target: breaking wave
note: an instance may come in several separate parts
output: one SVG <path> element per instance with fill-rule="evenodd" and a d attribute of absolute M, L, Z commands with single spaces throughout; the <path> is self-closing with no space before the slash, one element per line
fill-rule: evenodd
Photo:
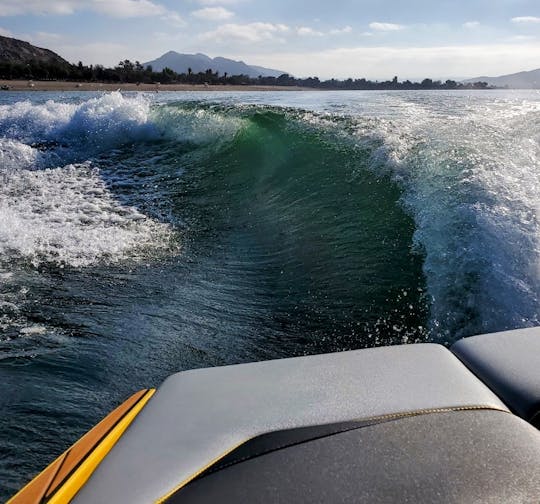
<path fill-rule="evenodd" d="M 4 266 L 19 258 L 35 265 L 45 262 L 81 267 L 99 262 L 141 257 L 146 253 L 169 247 L 181 217 L 172 217 L 169 206 L 178 206 L 163 183 L 174 165 L 176 179 L 200 156 L 222 170 L 222 189 L 232 198 L 266 198 L 264 204 L 272 210 L 272 225 L 285 233 L 293 229 L 308 236 L 311 216 L 340 200 L 366 197 L 365 192 L 341 193 L 371 173 L 377 178 L 389 177 L 383 191 L 415 220 L 410 253 L 422 256 L 431 332 L 451 337 L 540 323 L 538 314 L 539 274 L 539 104 L 533 101 L 498 100 L 464 107 L 448 98 L 442 105 L 421 99 L 386 96 L 385 106 L 394 110 L 390 117 L 366 115 L 356 111 L 319 111 L 251 105 L 187 102 L 154 103 L 148 97 L 111 93 L 76 103 L 50 101 L 40 104 L 24 101 L 0 106 L 0 179 L 0 252 Z M 375 212 L 380 202 L 375 199 L 368 204 L 342 204 L 343 215 L 332 222 L 315 219 L 321 235 L 332 234 L 337 244 L 336 232 L 353 233 L 359 230 L 340 230 L 341 222 L 356 218 L 346 212 Z M 306 163 L 289 162 L 290 152 L 308 137 L 311 141 Z M 148 183 L 158 178 L 160 202 Z M 387 255 L 380 243 L 370 253 Z M 355 166 L 331 166 L 342 163 L 346 158 Z M 326 158 L 326 168 L 317 165 L 319 158 Z M 291 187 L 291 177 L 303 181 Z M 321 199 L 309 199 L 312 193 L 320 193 Z M 396 182 L 401 192 L 394 198 Z M 258 183 L 262 194 L 253 194 Z M 329 144 L 334 154 L 327 155 Z M 136 183 L 143 177 L 147 184 Z"/>

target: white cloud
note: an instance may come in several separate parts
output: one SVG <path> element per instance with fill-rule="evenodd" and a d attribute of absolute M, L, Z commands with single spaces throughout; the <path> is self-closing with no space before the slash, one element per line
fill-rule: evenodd
<path fill-rule="evenodd" d="M 309 27 L 298 27 L 297 30 L 297 34 L 300 36 L 322 36 L 325 34 L 321 32 L 313 29 Z"/>
<path fill-rule="evenodd" d="M 1 0 L 0 5 L 0 16 L 9 16 L 25 14 L 46 15 L 70 15 L 77 11 L 91 11 L 113 17 L 122 18 L 127 18 L 161 16 L 179 16 L 162 5 L 148 0 L 22 0 Z"/>
<path fill-rule="evenodd" d="M 314 29 L 310 27 L 300 27 L 296 28 L 296 33 L 300 36 L 315 36 L 334 35 L 338 35 L 347 34 L 352 32 L 352 26 L 347 26 L 337 29 L 332 29 L 326 32 L 319 31 Z"/>
<path fill-rule="evenodd" d="M 176 27 L 182 27 L 186 25 L 186 23 L 182 17 L 177 13 L 173 11 L 168 11 L 165 15 L 161 17 L 162 20 L 167 22 L 169 24 Z"/>
<path fill-rule="evenodd" d="M 369 28 L 376 31 L 397 31 L 401 30 L 405 28 L 405 26 L 403 25 L 392 23 L 373 22 L 369 24 Z"/>
<path fill-rule="evenodd" d="M 206 5 L 235 5 L 240 3 L 244 0 L 197 0 L 199 4 Z"/>
<path fill-rule="evenodd" d="M 469 21 L 462 24 L 463 28 L 470 29 L 474 29 L 480 26 L 480 22 L 476 21 Z"/>
<path fill-rule="evenodd" d="M 9 37 L 13 37 L 13 33 L 10 31 L 1 27 L 0 28 L 0 35 L 2 36 Z"/>
<path fill-rule="evenodd" d="M 288 34 L 291 35 L 295 34 L 301 37 L 321 37 L 331 35 L 347 34 L 352 32 L 352 28 L 349 25 L 342 28 L 326 31 L 322 31 L 306 26 L 290 27 L 284 24 L 280 24 L 261 22 L 254 22 L 245 24 L 228 23 L 219 26 L 213 30 L 200 34 L 198 40 L 206 42 L 255 42 L 267 41 L 284 42 L 284 36 Z"/>
<path fill-rule="evenodd" d="M 529 41 L 536 40 L 537 37 L 536 37 L 532 35 L 518 35 L 510 37 L 506 40 L 513 41 L 519 41 L 517 42 L 524 41 Z"/>
<path fill-rule="evenodd" d="M 540 23 L 540 17 L 528 16 L 524 16 L 522 17 L 515 17 L 511 19 L 512 22 L 518 24 L 536 24 Z"/>
<path fill-rule="evenodd" d="M 0 4 L 0 16 L 9 16 L 23 14 L 51 14 L 66 15 L 74 13 L 76 3 L 72 0 L 27 0 L 23 1 L 19 0 L 3 0 Z"/>
<path fill-rule="evenodd" d="M 202 20 L 213 21 L 220 21 L 229 19 L 233 17 L 234 13 L 223 7 L 207 7 L 191 12 L 192 16 Z"/>
<path fill-rule="evenodd" d="M 207 41 L 230 42 L 231 40 L 239 42 L 256 42 L 274 40 L 281 41 L 280 36 L 289 31 L 289 27 L 283 24 L 277 24 L 258 22 L 244 24 L 236 24 L 232 23 L 219 26 L 217 29 L 202 34 L 198 37 L 202 41 Z"/>
<path fill-rule="evenodd" d="M 540 42 L 485 45 L 428 47 L 372 47 L 342 48 L 310 53 L 277 52 L 271 55 L 241 54 L 236 55 L 248 61 L 275 68 L 282 68 L 298 76 L 317 76 L 321 78 L 338 77 L 336 78 L 363 77 L 374 79 L 387 79 L 397 75 L 400 79 L 441 78 L 457 78 L 476 77 L 482 75 L 498 75 L 520 71 L 526 68 L 533 68 L 538 65 Z"/>
<path fill-rule="evenodd" d="M 329 31 L 329 34 L 334 35 L 338 35 L 350 33 L 353 31 L 351 26 L 348 26 L 348 25 L 344 27 L 339 29 L 333 29 Z"/>
<path fill-rule="evenodd" d="M 124 18 L 135 17 L 147 17 L 163 15 L 168 12 L 164 6 L 154 3 L 148 0 L 94 0 L 88 3 L 88 9 L 114 17 Z"/>

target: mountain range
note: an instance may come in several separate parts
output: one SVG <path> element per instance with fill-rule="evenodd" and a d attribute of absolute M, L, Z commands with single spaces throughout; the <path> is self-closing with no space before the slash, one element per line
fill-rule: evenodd
<path fill-rule="evenodd" d="M 187 73 L 189 68 L 195 73 L 204 72 L 209 69 L 217 71 L 222 75 L 226 72 L 230 76 L 243 74 L 256 79 L 260 75 L 278 77 L 286 72 L 279 70 L 246 64 L 245 62 L 220 57 L 212 58 L 201 53 L 193 54 L 183 54 L 173 51 L 169 51 L 155 60 L 144 63 L 144 65 L 151 65 L 154 71 L 161 72 L 166 66 L 179 73 Z M 35 46 L 27 42 L 9 37 L 0 36 L 0 64 L 6 63 L 10 64 L 45 63 L 63 67 L 71 66 L 67 61 L 53 51 Z M 465 80 L 464 83 L 487 82 L 489 86 L 528 89 L 540 89 L 540 67 L 538 69 L 494 77 L 483 76 Z"/>
<path fill-rule="evenodd" d="M 144 66 L 151 65 L 154 71 L 161 72 L 166 66 L 178 73 L 188 73 L 189 67 L 193 73 L 204 72 L 209 69 L 222 75 L 226 73 L 229 75 L 247 75 L 253 78 L 261 76 L 277 77 L 287 72 L 247 64 L 242 61 L 237 61 L 222 57 L 212 58 L 202 53 L 192 54 L 183 54 L 173 51 L 169 51 L 158 58 L 154 60 L 143 63 Z"/>
<path fill-rule="evenodd" d="M 495 77 L 482 76 L 472 79 L 468 79 L 462 82 L 471 83 L 479 81 L 487 82 L 489 86 L 501 87 L 505 87 L 517 89 L 540 89 L 540 68 L 534 70 L 521 72 Z"/>

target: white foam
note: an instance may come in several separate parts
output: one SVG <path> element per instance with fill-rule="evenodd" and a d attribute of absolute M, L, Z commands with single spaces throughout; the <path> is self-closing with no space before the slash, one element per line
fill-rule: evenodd
<path fill-rule="evenodd" d="M 116 261 L 128 257 L 136 257 L 144 248 L 159 249 L 167 245 L 172 233 L 170 226 L 152 220 L 133 207 L 120 204 L 108 190 L 99 173 L 89 162 L 57 168 L 34 171 L 17 171 L 4 175 L 4 182 L 0 190 L 0 254 L 5 259 L 20 258 L 35 264 L 45 261 L 74 266 L 86 266 L 100 260 Z"/>
<path fill-rule="evenodd" d="M 158 126 L 151 118 L 151 103 L 142 96 L 126 97 L 119 93 L 111 93 L 79 103 L 65 103 L 50 101 L 42 104 L 26 101 L 0 106 L 0 217 L 0 262 L 19 259 L 36 264 L 48 262 L 74 266 L 86 266 L 98 261 L 115 261 L 128 257 L 138 257 L 142 250 L 160 250 L 169 244 L 173 232 L 172 227 L 149 218 L 133 206 L 119 202 L 107 188 L 99 172 L 90 159 L 99 153 L 134 141 L 161 138 L 165 125 Z"/>
<path fill-rule="evenodd" d="M 201 144 L 231 140 L 247 121 L 210 109 L 193 108 L 163 104 L 154 108 L 150 99 L 144 95 L 125 96 L 118 92 L 113 92 L 79 103 L 64 103 L 50 100 L 43 104 L 25 101 L 7 105 L 0 105 L 0 129 L 5 139 L 14 140 L 29 145 L 46 142 L 57 142 L 64 156 L 78 154 L 92 155 L 124 144 L 148 140 L 164 139 Z"/>
<path fill-rule="evenodd" d="M 49 101 L 41 105 L 26 101 L 0 106 L 0 130 L 6 138 L 17 140 L 29 144 L 36 142 L 53 141 L 68 145 L 72 149 L 84 149 L 85 152 L 105 149 L 115 145 L 159 135 L 154 125 L 149 121 L 150 103 L 141 96 L 126 98 L 119 91 L 90 99 L 80 104 Z"/>
<path fill-rule="evenodd" d="M 441 103 L 436 106 L 409 102 L 402 103 L 403 113 L 398 119 L 380 122 L 378 130 L 384 145 L 373 155 L 374 169 L 380 169 L 382 160 L 405 189 L 403 202 L 414 217 L 416 225 L 415 246 L 425 253 L 424 272 L 431 301 L 431 329 L 436 334 L 446 334 L 457 337 L 478 333 L 540 324 L 540 227 L 539 223 L 540 179 L 540 104 L 536 102 L 517 102 L 513 100 L 478 101 L 463 107 Z"/>
<path fill-rule="evenodd" d="M 32 336 L 44 334 L 47 332 L 47 328 L 41 325 L 31 325 L 21 328 L 19 331 L 20 334 L 27 336 Z"/>
<path fill-rule="evenodd" d="M 10 171 L 21 169 L 31 169 L 39 165 L 39 151 L 19 141 L 15 140 L 0 138 L 0 174 Z"/>
<path fill-rule="evenodd" d="M 0 254 L 6 262 L 16 258 L 33 263 L 51 262 L 79 267 L 105 260 L 115 261 L 128 257 L 137 257 L 142 250 L 162 249 L 169 244 L 173 232 L 172 227 L 149 218 L 133 206 L 121 203 L 110 193 L 91 159 L 104 151 L 113 152 L 127 143 L 159 139 L 210 144 L 232 139 L 244 122 L 240 119 L 231 118 L 202 109 L 192 109 L 165 105 L 152 109 L 150 100 L 141 95 L 127 97 L 116 91 L 79 103 L 66 103 L 51 101 L 36 103 L 25 101 L 0 106 L 0 175 L 2 183 L 0 190 Z"/>

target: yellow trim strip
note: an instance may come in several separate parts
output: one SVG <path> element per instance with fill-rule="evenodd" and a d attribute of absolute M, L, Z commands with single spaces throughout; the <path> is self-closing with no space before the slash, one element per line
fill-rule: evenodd
<path fill-rule="evenodd" d="M 154 504 L 163 504 L 168 499 L 176 492 L 196 478 L 205 471 L 238 448 L 253 438 L 249 438 L 235 445 L 214 459 L 206 465 L 198 470 L 192 474 L 187 478 L 177 485 L 165 495 L 156 500 Z"/>
<path fill-rule="evenodd" d="M 422 409 L 409 411 L 398 413 L 382 415 L 354 419 L 349 421 L 365 422 L 389 419 L 398 419 L 435 413 L 439 413 L 463 411 L 486 410 L 492 410 L 507 413 L 511 413 L 506 409 L 500 408 L 496 406 L 481 405 L 475 406 L 449 407 L 426 409 Z M 206 465 L 190 475 L 166 494 L 154 501 L 154 504 L 163 504 L 174 494 L 222 459 L 241 446 L 262 434 L 248 438 L 229 449 L 218 456 Z"/>
<path fill-rule="evenodd" d="M 70 502 L 76 494 L 84 485 L 98 466 L 113 447 L 125 431 L 155 392 L 155 389 L 150 389 L 95 448 L 75 471 L 50 499 L 47 504 L 66 504 Z"/>

